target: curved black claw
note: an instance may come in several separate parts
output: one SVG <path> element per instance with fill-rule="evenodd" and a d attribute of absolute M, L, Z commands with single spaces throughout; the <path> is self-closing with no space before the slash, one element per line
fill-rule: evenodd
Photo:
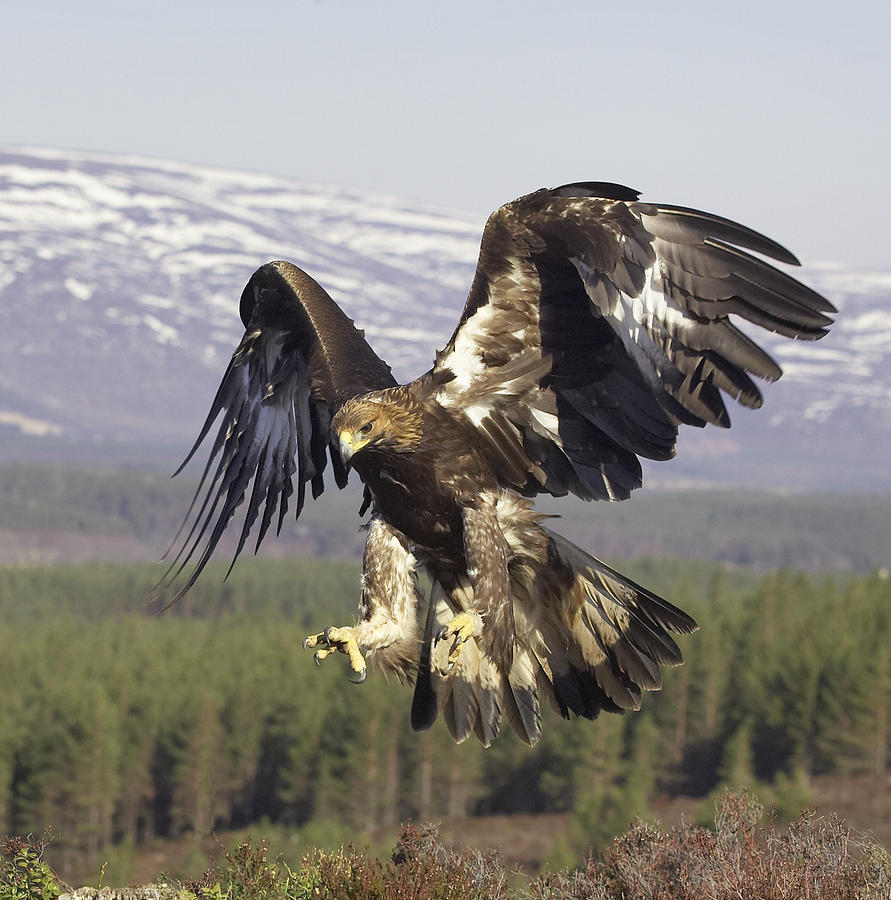
<path fill-rule="evenodd" d="M 349 676 L 348 679 L 351 683 L 359 685 L 364 683 L 367 677 L 367 668 L 363 668 L 361 672 L 358 673 L 358 677 L 354 678 Z"/>

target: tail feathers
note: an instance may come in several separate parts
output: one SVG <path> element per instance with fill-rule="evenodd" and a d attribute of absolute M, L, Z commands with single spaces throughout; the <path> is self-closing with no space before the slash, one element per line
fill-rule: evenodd
<path fill-rule="evenodd" d="M 503 721 L 530 747 L 540 739 L 542 728 L 541 696 L 545 696 L 560 716 L 594 719 L 603 711 L 618 713 L 640 708 L 643 690 L 659 690 L 662 685 L 661 666 L 681 665 L 681 651 L 669 633 L 692 633 L 698 626 L 686 613 L 625 577 L 560 536 L 547 531 L 549 559 L 513 571 L 512 596 L 517 633 L 510 671 L 503 673 L 473 637 L 466 641 L 452 670 L 447 675 L 449 646 L 432 642 L 433 631 L 450 620 L 455 612 L 472 604 L 472 589 L 465 583 L 450 595 L 434 580 L 412 711 L 412 726 L 419 731 L 430 727 L 440 711 L 452 736 L 459 743 L 473 734 L 486 747 L 499 735 Z"/>
<path fill-rule="evenodd" d="M 515 652 L 510 676 L 503 678 L 502 691 L 506 718 L 517 737 L 530 746 L 534 746 L 540 738 L 542 726 L 540 701 L 539 680 L 537 676 L 538 664 L 528 649 L 519 653 Z"/>
<path fill-rule="evenodd" d="M 493 661 L 482 653 L 474 637 L 462 644 L 460 656 L 447 676 L 442 675 L 448 667 L 449 646 L 444 642 L 434 643 L 433 634 L 453 617 L 455 611 L 446 601 L 446 594 L 439 582 L 434 581 L 428 610 L 412 709 L 412 727 L 417 731 L 427 730 L 432 726 L 440 711 L 451 735 L 459 744 L 474 733 L 484 746 L 489 746 L 499 733 L 502 720 L 502 679 Z M 469 584 L 462 587 L 463 592 L 470 591 Z M 466 602 L 470 595 L 464 594 L 461 599 Z"/>
<path fill-rule="evenodd" d="M 474 734 L 484 747 L 488 747 L 498 735 L 502 718 L 501 695 L 497 690 L 480 689 L 478 700 L 478 716 L 473 728 Z"/>
<path fill-rule="evenodd" d="M 601 710 L 620 713 L 628 709 L 637 709 L 640 705 L 640 688 L 618 667 L 601 640 L 585 631 L 567 634 L 565 624 L 563 630 L 564 647 L 554 644 L 548 645 L 546 658 L 554 675 L 551 683 L 562 714 L 568 719 L 567 711 L 591 719 L 596 718 Z"/>
<path fill-rule="evenodd" d="M 682 610 L 613 569 L 601 561 L 586 554 L 574 545 L 557 535 L 551 534 L 562 546 L 563 552 L 573 551 L 587 562 L 590 571 L 598 573 L 608 590 L 616 591 L 627 598 L 629 594 L 633 595 L 633 607 L 643 621 L 653 627 L 681 634 L 689 634 L 695 632 L 699 627 L 695 620 Z M 666 639 L 677 659 L 677 663 L 672 663 L 667 660 L 665 664 L 680 664 L 682 660 L 676 645 L 667 635 L 661 634 L 662 638 Z"/>
<path fill-rule="evenodd" d="M 447 668 L 448 647 L 442 642 L 434 647 L 431 660 L 432 680 L 437 703 L 452 737 L 460 743 L 474 733 L 484 746 L 489 746 L 500 731 L 506 700 L 501 676 L 492 660 L 482 653 L 475 639 L 471 638 L 463 644 L 460 656 L 447 676 L 443 674 Z M 508 705 L 508 718 L 511 713 Z"/>
<path fill-rule="evenodd" d="M 519 739 L 533 747 L 541 737 L 542 724 L 540 702 L 540 686 L 534 676 L 530 677 L 528 653 L 522 655 L 528 657 L 517 672 L 517 659 L 509 677 L 502 675 L 491 660 L 480 651 L 476 641 L 472 638 L 463 645 L 461 656 L 450 673 L 445 676 L 437 665 L 437 654 L 434 654 L 433 680 L 440 708 L 447 727 L 453 738 L 460 743 L 473 734 L 486 748 L 494 741 L 501 729 L 502 721 L 507 723 Z"/>
<path fill-rule="evenodd" d="M 663 684 L 660 666 L 677 666 L 683 662 L 680 650 L 668 632 L 689 633 L 697 629 L 695 621 L 681 610 L 627 578 L 558 535 L 551 533 L 552 551 L 571 574 L 571 583 L 545 615 L 546 623 L 539 629 L 545 647 L 544 656 L 554 676 L 552 682 L 557 702 L 565 716 L 569 711 L 592 719 L 602 709 L 613 712 L 639 708 L 643 690 L 659 690 Z"/>
<path fill-rule="evenodd" d="M 431 599 L 429 604 L 419 658 L 410 718 L 412 729 L 416 732 L 424 732 L 433 726 L 438 714 L 436 693 L 433 683 L 431 667 L 432 637 L 434 624 L 436 620 L 434 604 Z"/>

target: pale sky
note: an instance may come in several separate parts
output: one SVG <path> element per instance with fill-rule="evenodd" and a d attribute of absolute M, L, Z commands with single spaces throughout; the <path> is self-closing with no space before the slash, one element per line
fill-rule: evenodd
<path fill-rule="evenodd" d="M 891 263 L 891 2 L 843 2 L 675 2 L 551 0 L 388 2 L 333 0 L 218 0 L 214 2 L 97 0 L 6 0 L 0 8 L 0 143 L 129 153 L 288 175 L 303 180 L 370 189 L 482 215 L 520 193 L 573 180 L 611 180 L 640 189 L 646 199 L 699 207 L 742 221 L 789 246 L 805 261 L 834 260 L 860 266 Z"/>

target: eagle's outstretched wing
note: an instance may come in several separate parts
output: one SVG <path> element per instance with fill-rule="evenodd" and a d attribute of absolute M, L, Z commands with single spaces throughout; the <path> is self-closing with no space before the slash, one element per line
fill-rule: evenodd
<path fill-rule="evenodd" d="M 324 490 L 323 474 L 329 453 L 338 487 L 346 485 L 347 471 L 336 448 L 330 445 L 330 420 L 343 403 L 357 394 L 395 385 L 389 366 L 374 353 L 361 332 L 316 281 L 293 264 L 277 260 L 256 270 L 241 295 L 240 312 L 246 331 L 229 364 L 201 432 L 181 467 L 186 465 L 210 431 L 217 417 L 222 418 L 199 486 L 173 547 L 186 532 L 162 584 L 170 584 L 198 553 L 189 576 L 170 603 L 182 596 L 198 578 L 253 478 L 253 484 L 235 556 L 239 554 L 262 508 L 257 542 L 259 546 L 277 511 L 279 530 L 297 479 L 296 515 L 300 514 L 309 482 L 314 499 Z"/>
<path fill-rule="evenodd" d="M 730 425 L 722 390 L 749 408 L 761 406 L 761 395 L 751 376 L 775 381 L 781 374 L 778 364 L 732 323 L 731 315 L 792 338 L 815 339 L 824 335 L 834 307 L 818 294 L 746 250 L 795 266 L 798 260 L 778 244 L 735 222 L 691 209 L 639 202 L 635 190 L 607 183 L 579 183 L 533 193 L 500 207 L 487 222 L 474 281 L 459 326 L 430 371 L 439 403 L 468 416 L 483 436 L 502 481 L 525 492 L 574 493 L 583 498 L 624 498 L 642 481 L 638 456 L 664 460 L 672 456 L 679 423 Z"/>

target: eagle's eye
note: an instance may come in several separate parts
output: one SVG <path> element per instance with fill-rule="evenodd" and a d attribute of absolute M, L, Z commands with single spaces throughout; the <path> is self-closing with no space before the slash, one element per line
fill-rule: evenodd
<path fill-rule="evenodd" d="M 373 424 L 372 422 L 368 422 L 362 426 L 358 431 L 362 434 L 368 434 L 372 431 Z"/>

